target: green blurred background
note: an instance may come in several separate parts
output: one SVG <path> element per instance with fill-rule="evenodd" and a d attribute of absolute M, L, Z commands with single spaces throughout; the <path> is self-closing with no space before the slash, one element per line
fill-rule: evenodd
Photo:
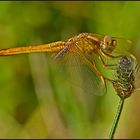
<path fill-rule="evenodd" d="M 30 54 L 2 57 L 0 59 L 0 118 L 0 138 L 108 138 L 108 136 L 116 110 L 117 105 L 119 98 L 113 90 L 111 85 L 108 85 L 108 93 L 104 96 L 100 97 L 96 96 L 90 96 L 85 94 L 81 91 L 82 94 L 80 94 L 68 84 L 61 80 L 62 77 L 65 78 L 64 74 L 61 75 L 57 73 L 55 65 L 51 65 L 49 59 L 52 56 L 45 53 L 33 53 L 35 54 Z M 140 2 L 112 2 L 103 2 L 81 1 L 73 2 L 50 1 L 36 2 L 6 1 L 4 2 L 0 2 L 0 49 L 7 48 L 30 45 L 47 43 L 59 40 L 64 40 L 83 32 L 88 32 L 102 34 L 107 34 L 112 36 L 121 37 L 133 40 L 134 42 L 131 52 L 136 55 L 139 62 L 140 56 L 139 52 L 140 38 L 139 27 L 140 19 Z M 135 92 L 131 97 L 126 100 L 123 112 L 114 138 L 140 138 L 140 118 L 139 99 L 140 95 Z"/>

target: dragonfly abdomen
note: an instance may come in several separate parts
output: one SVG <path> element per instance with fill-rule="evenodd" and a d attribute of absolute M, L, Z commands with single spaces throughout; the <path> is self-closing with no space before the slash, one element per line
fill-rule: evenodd
<path fill-rule="evenodd" d="M 0 50 L 0 56 L 6 56 L 10 55 L 23 54 L 37 52 L 58 52 L 64 48 L 64 46 L 65 42 L 59 41 L 56 42 L 47 44 L 39 45 L 32 46 L 22 47 L 12 48 L 4 49 Z"/>

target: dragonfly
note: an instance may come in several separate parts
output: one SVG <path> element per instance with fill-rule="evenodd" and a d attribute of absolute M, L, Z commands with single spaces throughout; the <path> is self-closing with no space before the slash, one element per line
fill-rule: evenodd
<path fill-rule="evenodd" d="M 93 74 L 94 72 L 96 76 L 99 80 L 100 85 L 104 86 L 106 91 L 106 80 L 109 80 L 109 78 L 105 77 L 98 68 L 96 62 L 97 59 L 102 67 L 103 66 L 104 68 L 111 69 L 111 67 L 115 65 L 113 64 L 106 64 L 104 60 L 104 58 L 109 59 L 110 62 L 113 59 L 120 58 L 124 53 L 128 53 L 128 52 L 132 45 L 132 41 L 122 38 L 112 37 L 108 35 L 103 35 L 91 33 L 81 33 L 77 35 L 73 37 L 72 37 L 65 41 L 58 41 L 46 44 L 37 45 L 31 46 L 26 46 L 10 48 L 2 49 L 0 51 L 0 56 L 7 56 L 21 54 L 33 53 L 42 52 L 55 53 L 54 59 L 56 60 L 60 58 L 64 58 L 70 55 L 71 55 L 73 59 L 79 63 L 85 64 L 90 69 Z M 115 55 L 112 53 L 116 52 L 120 55 Z M 96 58 L 95 59 L 92 57 L 96 56 Z M 76 57 L 74 56 L 78 56 L 78 60 Z"/>

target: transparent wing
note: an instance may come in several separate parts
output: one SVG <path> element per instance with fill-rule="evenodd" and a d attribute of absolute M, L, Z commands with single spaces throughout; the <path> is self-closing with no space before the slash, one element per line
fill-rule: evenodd
<path fill-rule="evenodd" d="M 72 85 L 82 89 L 86 94 L 102 96 L 103 95 L 106 93 L 106 88 L 105 84 L 103 84 L 99 77 L 96 74 L 93 68 L 92 70 L 91 67 L 87 64 L 89 63 L 85 63 L 82 57 L 76 52 L 77 53 L 67 53 L 65 56 L 61 57 L 58 58 L 54 60 L 56 62 L 51 62 L 55 65 L 57 65 L 57 73 L 62 75 L 63 77 L 64 75 L 64 81 L 67 82 Z M 96 62 L 96 58 L 92 58 L 92 61 L 91 59 L 88 55 L 82 54 L 83 55 L 90 61 Z"/>
<path fill-rule="evenodd" d="M 112 39 L 117 41 L 117 46 L 115 50 L 113 51 L 119 53 L 124 53 L 130 50 L 132 47 L 133 42 L 130 40 L 123 38 L 112 37 Z"/>

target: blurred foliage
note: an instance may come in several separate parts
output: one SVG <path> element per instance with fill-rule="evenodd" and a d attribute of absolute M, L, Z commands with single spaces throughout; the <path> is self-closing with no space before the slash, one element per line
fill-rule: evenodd
<path fill-rule="evenodd" d="M 117 96 L 112 88 L 112 85 L 108 84 L 108 93 L 104 96 L 100 97 L 87 94 L 78 88 L 72 88 L 71 84 L 63 81 L 64 80 L 69 79 L 63 74 L 59 74 L 55 65 L 51 63 L 50 59 L 52 59 L 51 54 L 41 53 L 34 54 L 18 55 L 15 56 L 1 57 L 0 65 L 1 69 L 0 78 L 0 130 L 1 128 L 0 138 L 107 138 L 108 136 L 116 109 L 118 100 Z M 121 1 L 115 2 L 73 1 L 41 1 L 29 1 L 0 1 L 0 49 L 7 48 L 53 42 L 59 40 L 65 40 L 82 32 L 89 32 L 101 34 L 107 34 L 112 36 L 121 37 L 133 40 L 134 43 L 131 52 L 135 54 L 139 61 L 140 57 L 139 50 L 140 38 L 139 28 L 140 16 L 140 2 L 130 2 Z M 130 98 L 126 100 L 123 113 L 116 133 L 115 138 L 140 138 L 139 130 L 140 128 L 139 117 L 140 113 L 139 108 L 139 94 L 134 93 Z"/>

